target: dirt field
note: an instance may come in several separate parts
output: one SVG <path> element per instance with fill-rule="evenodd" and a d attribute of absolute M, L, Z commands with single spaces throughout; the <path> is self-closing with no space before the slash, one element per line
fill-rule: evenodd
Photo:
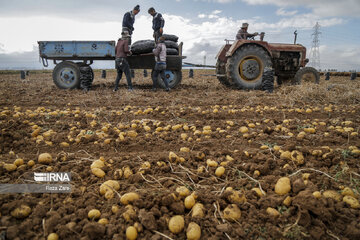
<path fill-rule="evenodd" d="M 66 91 L 56 89 L 49 73 L 33 73 L 23 82 L 18 75 L 0 74 L 0 183 L 30 183 L 33 172 L 72 172 L 72 194 L 0 194 L 0 235 L 10 239 L 46 239 L 49 234 L 56 233 L 60 239 L 125 239 L 126 227 L 135 226 L 138 232 L 137 239 L 187 239 L 187 229 L 190 222 L 196 222 L 201 228 L 201 239 L 360 239 L 360 208 L 359 204 L 360 180 L 360 118 L 360 80 L 350 81 L 349 77 L 333 77 L 327 83 L 322 75 L 320 85 L 309 83 L 298 86 L 287 85 L 276 88 L 273 95 L 258 91 L 247 92 L 226 89 L 214 78 L 200 74 L 213 74 L 212 70 L 196 70 L 194 79 L 189 79 L 187 70 L 183 72 L 184 78 L 181 87 L 168 93 L 163 91 L 151 92 L 151 78 L 143 79 L 141 72 L 136 72 L 135 92 L 127 92 L 123 78 L 121 88 L 116 94 L 112 92 L 115 72 L 108 73 L 108 80 L 101 80 L 99 71 L 95 73 L 94 89 L 86 94 L 79 90 Z M 185 225 L 176 235 L 169 230 L 168 222 L 175 214 L 184 217 Z M 100 185 L 109 180 L 117 180 L 119 187 L 108 187 L 106 196 L 100 195 Z M 30 207 L 31 213 L 16 219 L 13 210 L 22 205 Z M 103 177 L 95 177 L 90 165 L 100 158 Z M 40 153 L 51 153 L 52 163 L 44 164 L 37 162 Z M 135 199 L 125 206 L 119 198 L 130 192 L 135 192 Z M 274 189 L 280 177 L 290 178 L 290 185 Z M 88 218 L 88 213 L 92 208 L 101 211 L 101 218 Z M 200 211 L 192 209 L 193 201 L 201 204 Z M 24 159 L 16 161 L 17 169 L 11 165 L 17 159 Z M 182 186 L 189 192 L 176 189 Z"/>

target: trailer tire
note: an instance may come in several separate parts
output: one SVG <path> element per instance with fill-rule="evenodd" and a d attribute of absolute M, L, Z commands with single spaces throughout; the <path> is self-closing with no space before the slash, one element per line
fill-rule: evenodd
<path fill-rule="evenodd" d="M 136 42 L 131 46 L 131 50 L 134 55 L 140 54 L 151 53 L 155 46 L 155 41 L 153 40 L 141 40 Z"/>
<path fill-rule="evenodd" d="M 165 75 L 168 81 L 169 87 L 171 89 L 173 89 L 177 87 L 181 83 L 182 79 L 182 71 L 180 70 L 166 70 Z M 161 88 L 165 89 L 166 88 L 164 83 L 159 74 L 158 80 L 158 84 Z M 151 74 L 151 75 L 153 79 L 154 73 L 154 69 Z"/>
<path fill-rule="evenodd" d="M 58 64 L 57 64 L 53 71 L 53 81 L 56 86 L 61 89 L 74 89 L 79 87 L 81 82 L 80 77 L 80 70 L 77 64 L 68 61 L 64 61 Z"/>
<path fill-rule="evenodd" d="M 77 62 L 79 63 L 76 63 L 79 68 L 80 72 L 80 83 L 79 88 L 82 89 L 90 89 L 92 85 L 94 78 L 94 73 L 92 68 L 91 67 L 91 66 L 81 62 Z"/>
<path fill-rule="evenodd" d="M 168 34 L 164 34 L 162 35 L 165 39 L 165 41 L 169 41 L 178 42 L 179 37 L 175 35 Z"/>
<path fill-rule="evenodd" d="M 319 84 L 320 79 L 320 75 L 318 71 L 315 68 L 311 67 L 305 67 L 301 69 L 296 72 L 293 83 L 295 85 L 300 85 L 301 83 L 301 82 L 309 80 L 310 81 L 314 83 Z"/>

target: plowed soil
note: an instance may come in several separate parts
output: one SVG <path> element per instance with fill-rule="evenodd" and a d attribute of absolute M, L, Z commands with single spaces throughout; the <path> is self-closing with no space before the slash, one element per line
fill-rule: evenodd
<path fill-rule="evenodd" d="M 191 221 L 201 226 L 201 239 L 360 239 L 360 207 L 343 201 L 343 195 L 354 195 L 355 203 L 359 201 L 360 181 L 359 139 L 360 121 L 360 80 L 350 81 L 349 77 L 332 77 L 330 81 L 325 81 L 323 76 L 320 84 L 304 83 L 300 86 L 276 86 L 274 93 L 270 94 L 259 91 L 242 91 L 224 88 L 215 77 L 202 75 L 214 73 L 210 70 L 195 70 L 194 78 L 190 79 L 185 69 L 182 86 L 169 92 L 161 91 L 151 92 L 151 79 L 142 77 L 142 72 L 137 72 L 134 82 L 135 92 L 127 92 L 124 78 L 120 89 L 117 93 L 112 92 L 115 73 L 110 71 L 106 80 L 100 78 L 100 72 L 96 72 L 93 90 L 88 93 L 77 90 L 58 90 L 52 82 L 50 73 L 32 72 L 26 81 L 20 80 L 18 75 L 0 74 L 0 183 L 30 183 L 33 172 L 71 172 L 73 189 L 71 194 L 0 194 L 0 239 L 46 239 L 50 233 L 56 233 L 60 239 L 126 239 L 125 232 L 128 226 L 138 225 L 138 239 L 186 239 L 186 228 Z M 184 199 L 175 189 L 184 185 L 204 207 L 204 217 L 194 217 L 192 210 L 184 207 Z M 126 220 L 123 215 L 127 208 L 118 199 L 127 192 L 137 192 L 141 198 L 131 203 L 135 212 Z M 116 180 L 121 185 L 112 199 L 106 199 L 99 191 L 100 185 L 107 180 Z M 169 218 L 181 214 L 185 220 L 185 229 L 177 234 L 171 233 L 168 227 Z M 289 177 L 292 189 L 284 195 L 276 194 L 274 187 L 280 177 Z M 104 162 L 105 177 L 100 178 L 91 173 L 90 164 L 101 158 Z M 241 211 L 241 218 L 234 220 L 228 219 L 223 209 L 234 203 Z M 30 215 L 21 219 L 12 216 L 10 212 L 22 205 L 28 205 L 31 209 Z M 90 209 L 100 209 L 101 217 L 108 219 L 108 224 L 103 225 L 87 217 Z M 52 154 L 53 161 L 49 164 L 40 164 L 37 157 L 42 153 Z M 218 166 L 223 165 L 226 172 L 222 175 L 215 175 L 216 166 L 208 166 L 207 159 L 214 160 Z M 24 160 L 24 165 L 19 165 L 16 170 L 10 172 L 4 167 L 20 158 Z M 338 197 L 331 198 L 327 195 L 327 190 L 334 190 Z M 275 208 L 277 216 L 269 215 L 267 208 Z M 125 177 L 122 171 L 129 167 L 131 175 Z M 36 161 L 34 167 L 27 166 L 30 160 Z M 115 204 L 119 210 L 115 213 L 111 210 Z M 312 194 L 317 191 L 322 194 L 317 198 Z M 263 190 L 263 194 L 256 193 L 255 188 Z M 170 152 L 176 153 L 175 157 L 169 157 Z M 240 199 L 231 197 L 235 192 Z M 344 192 L 345 187 L 352 190 Z"/>

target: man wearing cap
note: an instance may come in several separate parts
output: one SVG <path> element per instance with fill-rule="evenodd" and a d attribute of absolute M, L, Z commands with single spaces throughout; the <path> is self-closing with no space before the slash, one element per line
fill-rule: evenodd
<path fill-rule="evenodd" d="M 152 6 L 148 11 L 149 14 L 153 16 L 153 22 L 152 20 L 153 25 L 152 27 L 154 31 L 153 38 L 154 36 L 155 42 L 156 43 L 157 43 L 159 38 L 161 37 L 163 33 L 163 29 L 165 22 L 164 17 L 163 19 L 162 14 L 156 12 L 154 8 Z"/>
<path fill-rule="evenodd" d="M 236 36 L 236 39 L 239 40 L 248 40 L 246 39 L 251 38 L 258 35 L 258 33 L 256 32 L 253 34 L 251 34 L 247 32 L 249 24 L 247 23 L 243 23 L 241 28 L 238 32 Z"/>
<path fill-rule="evenodd" d="M 122 32 L 128 32 L 129 36 L 130 34 L 129 44 L 131 44 L 131 36 L 134 30 L 134 28 L 133 26 L 135 22 L 135 17 L 140 11 L 140 6 L 138 5 L 136 5 L 133 10 L 126 13 L 125 14 L 123 18 L 122 27 Z"/>
<path fill-rule="evenodd" d="M 153 86 L 152 90 L 155 91 L 157 90 L 158 81 L 158 77 L 160 73 L 160 76 L 164 82 L 166 89 L 166 91 L 170 91 L 168 83 L 165 76 L 165 71 L 167 67 L 166 64 L 166 59 L 167 55 L 166 51 L 166 47 L 165 42 L 164 44 L 165 38 L 162 36 L 158 39 L 156 47 L 153 51 L 155 58 L 156 63 L 153 74 L 152 73 Z"/>
<path fill-rule="evenodd" d="M 116 57 L 115 64 L 116 62 L 117 75 L 117 79 L 116 77 L 114 92 L 118 91 L 119 83 L 122 77 L 123 73 L 125 73 L 127 81 L 129 91 L 132 91 L 133 89 L 132 85 L 130 68 L 127 60 L 127 56 L 131 54 L 130 50 L 129 49 L 129 41 L 130 35 L 126 32 L 122 32 L 122 36 L 123 37 L 118 40 L 117 45 L 115 49 Z"/>

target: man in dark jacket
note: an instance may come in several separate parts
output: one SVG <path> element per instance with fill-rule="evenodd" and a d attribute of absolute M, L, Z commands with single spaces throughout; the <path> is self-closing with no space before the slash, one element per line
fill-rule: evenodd
<path fill-rule="evenodd" d="M 247 32 L 249 24 L 247 23 L 243 23 L 241 28 L 238 32 L 236 36 L 236 39 L 239 40 L 246 40 L 250 38 L 254 37 L 258 35 L 258 33 L 256 32 L 253 34 L 251 34 Z"/>
<path fill-rule="evenodd" d="M 122 32 L 128 32 L 128 33 L 130 36 L 129 44 L 131 44 L 131 36 L 134 30 L 134 28 L 133 26 L 135 22 L 135 17 L 140 11 L 140 6 L 138 5 L 136 6 L 135 6 L 133 10 L 126 13 L 125 14 L 123 18 L 122 27 Z"/>
<path fill-rule="evenodd" d="M 155 49 L 153 49 L 153 52 L 155 56 L 156 66 L 155 64 L 154 72 L 152 76 L 153 84 L 153 91 L 157 91 L 158 79 L 159 73 L 162 80 L 163 80 L 166 87 L 166 91 L 170 91 L 167 80 L 165 76 L 165 71 L 167 67 L 166 64 L 166 58 L 167 56 L 166 51 L 165 38 L 161 36 L 158 41 Z"/>
<path fill-rule="evenodd" d="M 148 11 L 149 14 L 153 16 L 153 25 L 152 27 L 154 31 L 154 34 L 153 34 L 155 41 L 155 43 L 157 43 L 159 38 L 162 36 L 163 32 L 163 28 L 165 24 L 165 21 L 161 14 L 156 12 L 154 8 L 152 6 Z"/>
<path fill-rule="evenodd" d="M 117 45 L 115 49 L 116 57 L 115 64 L 116 62 L 117 75 L 117 79 L 116 77 L 114 92 L 118 91 L 119 83 L 122 77 L 123 73 L 125 73 L 127 81 L 129 91 L 132 91 L 133 89 L 132 85 L 130 68 L 127 60 L 127 56 L 131 54 L 130 50 L 129 49 L 129 42 L 128 42 L 130 35 L 126 32 L 122 32 L 122 36 L 123 37 L 118 40 Z"/>

